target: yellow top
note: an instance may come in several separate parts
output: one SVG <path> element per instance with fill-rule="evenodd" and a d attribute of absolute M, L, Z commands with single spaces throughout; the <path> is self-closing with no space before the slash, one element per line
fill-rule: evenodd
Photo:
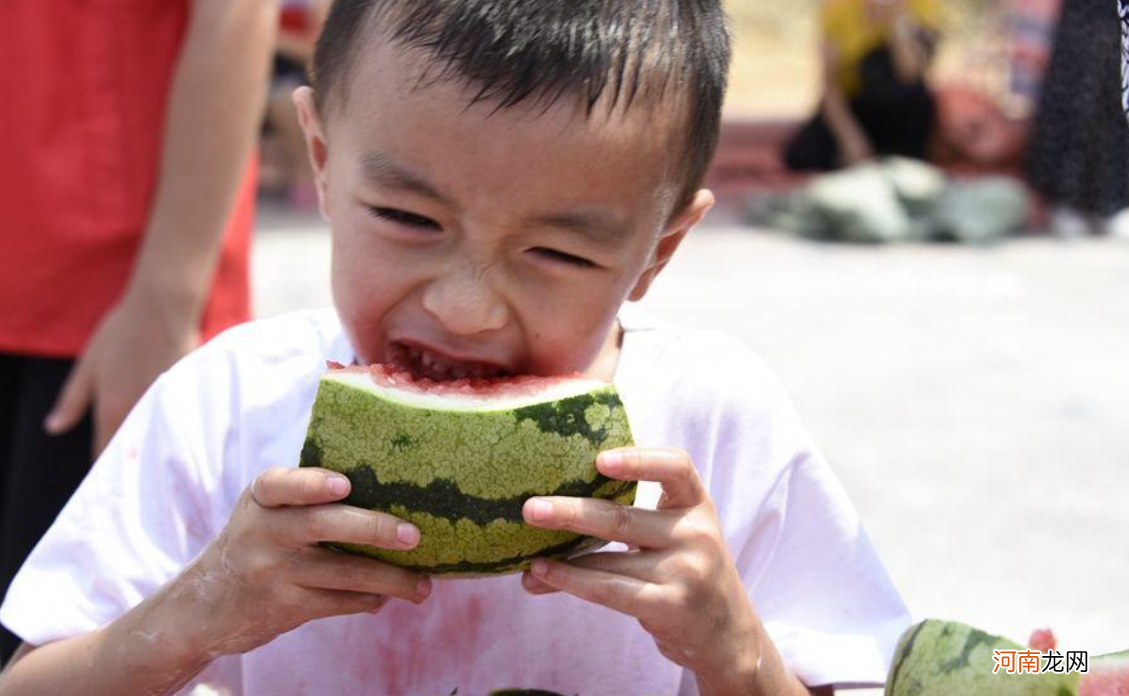
<path fill-rule="evenodd" d="M 890 41 L 890 28 L 882 26 L 871 17 L 868 6 L 872 0 L 827 0 L 821 14 L 822 35 L 837 56 L 838 66 L 837 82 L 848 96 L 854 96 L 861 87 L 859 69 L 863 60 L 872 52 Z M 942 20 L 942 6 L 938 0 L 904 0 L 907 13 L 917 24 L 934 32 L 939 32 Z"/>

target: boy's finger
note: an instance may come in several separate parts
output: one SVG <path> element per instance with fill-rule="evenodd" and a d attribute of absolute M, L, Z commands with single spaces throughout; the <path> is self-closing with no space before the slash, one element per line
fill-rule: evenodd
<path fill-rule="evenodd" d="M 251 494 L 256 503 L 265 508 L 317 505 L 337 501 L 345 497 L 350 489 L 350 482 L 344 475 L 322 469 L 312 468 L 271 468 L 259 475 L 251 485 Z"/>
<path fill-rule="evenodd" d="M 323 505 L 287 510 L 280 520 L 279 533 L 294 545 L 309 545 L 324 542 L 339 542 L 361 544 L 390 549 L 407 550 L 417 546 L 420 538 L 419 530 L 413 525 L 388 514 L 344 505 Z"/>
<path fill-rule="evenodd" d="M 642 619 L 669 610 L 662 606 L 662 588 L 658 585 L 635 578 L 602 571 L 578 567 L 566 562 L 537 559 L 532 564 L 531 573 L 538 580 L 584 600 Z"/>
<path fill-rule="evenodd" d="M 531 594 L 538 595 L 557 593 L 559 589 L 542 582 L 535 577 L 528 571 L 522 573 L 521 583 L 524 589 Z"/>
<path fill-rule="evenodd" d="M 310 549 L 309 553 L 304 553 L 297 557 L 293 579 L 296 584 L 313 589 L 348 591 L 355 593 L 389 595 L 419 604 L 431 594 L 431 581 L 426 577 L 401 568 L 372 559 L 356 556 L 352 556 L 323 549 Z"/>
<path fill-rule="evenodd" d="M 377 595 L 344 591 L 309 589 L 305 608 L 309 620 L 315 619 L 364 613 L 375 613 L 385 606 L 393 597 L 386 595 Z"/>
<path fill-rule="evenodd" d="M 688 453 L 681 449 L 665 448 L 622 448 L 599 453 L 596 464 L 599 471 L 610 478 L 622 480 L 650 481 L 662 484 L 664 493 L 659 508 L 694 507 L 708 498 L 706 491 Z"/>
<path fill-rule="evenodd" d="M 547 529 L 572 531 L 610 541 L 618 541 L 630 545 L 648 548 L 665 548 L 671 546 L 673 530 L 676 520 L 663 512 L 637 508 L 601 499 L 564 497 L 534 497 L 525 502 L 523 509 L 524 520 L 534 526 Z"/>
<path fill-rule="evenodd" d="M 588 554 L 568 559 L 567 563 L 572 566 L 633 577 L 642 580 L 656 581 L 667 577 L 664 561 L 671 556 L 671 551 L 649 551 L 645 552 L 631 551 L 622 552 L 616 551 L 602 551 Z"/>

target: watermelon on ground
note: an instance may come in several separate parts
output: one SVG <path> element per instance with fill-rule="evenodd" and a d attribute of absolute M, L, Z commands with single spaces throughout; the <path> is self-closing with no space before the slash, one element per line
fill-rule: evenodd
<path fill-rule="evenodd" d="M 1129 651 L 1088 658 L 1088 673 L 1070 673 L 1008 674 L 1001 670 L 994 674 L 994 650 L 1025 650 L 1025 646 L 958 622 L 929 619 L 908 628 L 898 643 L 885 689 L 885 696 L 1129 696 Z M 1049 637 L 1040 634 L 1036 636 L 1041 642 Z"/>
<path fill-rule="evenodd" d="M 349 477 L 353 488 L 345 503 L 391 514 L 415 524 L 421 531 L 420 545 L 408 552 L 346 543 L 336 547 L 427 573 L 470 576 L 526 570 L 534 557 L 570 555 L 605 543 L 570 532 L 536 528 L 523 523 L 522 506 L 529 497 L 551 495 L 604 498 L 623 504 L 633 503 L 637 483 L 610 479 L 598 473 L 594 464 L 598 452 L 633 444 L 625 410 L 614 385 L 582 376 L 461 379 L 450 381 L 419 380 L 407 371 L 379 365 L 366 368 L 333 366 L 320 382 L 299 464 L 336 470 Z"/>

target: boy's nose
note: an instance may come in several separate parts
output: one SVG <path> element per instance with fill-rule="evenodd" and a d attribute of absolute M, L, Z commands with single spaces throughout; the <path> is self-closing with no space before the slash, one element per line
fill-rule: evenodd
<path fill-rule="evenodd" d="M 433 315 L 447 331 L 459 335 L 470 335 L 504 328 L 508 311 L 502 299 L 489 285 L 486 278 L 477 277 L 471 272 L 447 274 L 428 285 L 424 292 L 422 302 L 424 309 Z"/>

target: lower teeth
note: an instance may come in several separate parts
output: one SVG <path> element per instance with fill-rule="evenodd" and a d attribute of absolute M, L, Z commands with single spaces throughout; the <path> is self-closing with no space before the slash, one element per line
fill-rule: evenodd
<path fill-rule="evenodd" d="M 434 381 L 449 381 L 465 379 L 491 379 L 504 376 L 500 371 L 478 367 L 472 367 L 457 365 L 431 358 L 421 351 L 401 344 L 396 344 L 395 349 L 390 351 L 389 361 L 397 365 L 402 369 L 421 379 L 430 379 Z"/>

